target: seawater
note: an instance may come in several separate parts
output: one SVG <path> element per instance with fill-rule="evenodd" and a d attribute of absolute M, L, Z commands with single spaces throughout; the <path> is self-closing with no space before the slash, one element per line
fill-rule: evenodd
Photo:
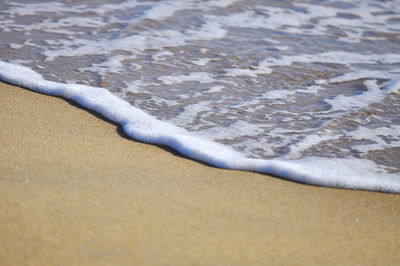
<path fill-rule="evenodd" d="M 46 1 L 31 0 L 0 2 L 0 75 L 3 80 L 50 94 L 72 98 L 122 124 L 126 132 L 136 139 L 170 146 L 190 157 L 221 167 L 250 170 L 273 174 L 298 181 L 321 185 L 400 192 L 400 2 L 371 0 L 347 1 L 241 1 L 237 0 L 187 1 Z"/>

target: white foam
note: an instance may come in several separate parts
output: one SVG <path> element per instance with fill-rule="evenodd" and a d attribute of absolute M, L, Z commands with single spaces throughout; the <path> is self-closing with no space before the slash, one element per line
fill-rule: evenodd
<path fill-rule="evenodd" d="M 218 92 L 225 88 L 225 86 L 217 86 L 219 85 L 211 87 L 205 92 L 209 93 L 213 93 Z"/>
<path fill-rule="evenodd" d="M 177 116 L 172 119 L 168 121 L 171 122 L 175 124 L 183 123 L 184 124 L 194 123 L 195 122 L 195 118 L 202 112 L 206 112 L 212 110 L 209 106 L 211 102 L 212 101 L 202 101 L 188 106 L 183 109 Z M 200 124 L 197 126 L 201 126 Z"/>
<path fill-rule="evenodd" d="M 361 79 L 365 78 L 386 79 L 395 79 L 399 76 L 400 72 L 400 68 L 395 68 L 395 67 L 389 71 L 378 71 L 360 70 L 352 71 L 344 74 L 340 76 L 329 79 L 330 84 L 331 83 L 336 83 L 349 81 Z M 324 84 L 328 82 L 325 80 L 319 80 L 320 84 Z"/>
<path fill-rule="evenodd" d="M 0 79 L 6 82 L 31 89 L 46 94 L 68 98 L 87 108 L 91 109 L 120 124 L 128 136 L 140 141 L 168 146 L 189 157 L 218 167 L 254 171 L 274 175 L 299 182 L 332 187 L 338 187 L 371 190 L 400 193 L 400 176 L 392 174 L 375 172 L 379 167 L 371 161 L 358 159 L 334 159 L 310 157 L 296 160 L 286 160 L 278 159 L 268 160 L 247 158 L 242 154 L 224 145 L 204 139 L 179 127 L 159 120 L 147 114 L 141 110 L 133 106 L 102 88 L 88 86 L 76 84 L 65 84 L 44 80 L 41 75 L 28 68 L 3 62 L 0 61 Z"/>
<path fill-rule="evenodd" d="M 46 60 L 50 61 L 59 56 L 79 56 L 97 54 L 109 54 L 116 50 L 121 50 L 126 51 L 132 54 L 148 49 L 159 49 L 165 47 L 177 47 L 185 44 L 189 41 L 200 40 L 210 40 L 223 38 L 227 32 L 218 22 L 211 21 L 204 23 L 199 29 L 188 29 L 184 32 L 173 30 L 162 30 L 158 31 L 152 30 L 142 32 L 140 35 L 133 35 L 116 39 L 91 40 L 84 38 L 76 38 L 69 40 L 66 39 L 54 40 L 54 44 L 60 45 L 60 48 L 56 50 L 46 50 L 42 53 L 47 57 Z"/>
<path fill-rule="evenodd" d="M 143 89 L 147 84 L 140 80 L 135 80 L 131 82 L 125 82 L 126 87 L 124 91 L 132 93 L 142 93 L 147 91 L 143 90 Z"/>
<path fill-rule="evenodd" d="M 107 60 L 100 63 L 95 64 L 91 64 L 91 66 L 86 68 L 83 68 L 83 70 L 88 70 L 93 72 L 102 74 L 107 73 L 113 72 L 114 73 L 118 73 L 123 69 L 124 65 L 124 61 L 129 60 L 131 60 L 135 58 L 135 56 L 133 56 L 115 55 L 117 56 L 112 56 L 107 59 Z M 142 66 L 137 64 L 131 63 L 129 63 L 129 66 L 133 69 L 138 70 L 142 68 Z"/>
<path fill-rule="evenodd" d="M 339 110 L 346 111 L 358 109 L 365 107 L 374 103 L 380 102 L 381 100 L 385 98 L 386 94 L 386 90 L 381 90 L 381 87 L 377 84 L 377 80 L 368 80 L 364 82 L 364 84 L 368 90 L 358 95 L 346 96 L 340 95 L 332 99 L 328 99 L 324 100 L 332 106 L 331 111 L 337 111 Z"/>
<path fill-rule="evenodd" d="M 161 51 L 156 53 L 152 55 L 152 58 L 157 61 L 163 58 L 172 56 L 173 54 L 173 53 L 167 50 L 163 50 L 165 51 Z"/>
<path fill-rule="evenodd" d="M 287 90 L 281 89 L 283 90 L 274 90 L 268 91 L 261 96 L 262 99 L 267 99 L 271 100 L 276 99 L 281 99 L 287 97 L 287 96 L 295 94 L 297 92 L 294 90 Z"/>
<path fill-rule="evenodd" d="M 355 64 L 395 64 L 400 63 L 400 54 L 389 53 L 387 54 L 365 54 L 336 51 L 327 52 L 316 54 L 305 54 L 290 56 L 284 56 L 280 58 L 269 57 L 265 59 L 257 66 L 252 69 L 237 69 L 233 68 L 225 69 L 226 73 L 226 76 L 246 76 L 255 77 L 258 75 L 266 75 L 272 73 L 271 67 L 280 66 L 289 66 L 295 63 L 317 63 L 340 64 L 351 67 Z M 329 82 L 337 82 L 344 81 L 344 79 L 348 80 L 347 74 L 344 78 L 332 78 Z M 372 73 L 380 76 L 387 76 L 390 74 L 384 74 L 381 72 L 376 71 Z M 359 72 L 358 76 L 365 77 L 365 74 L 371 74 L 371 73 Z"/>
<path fill-rule="evenodd" d="M 243 27 L 247 28 L 279 30 L 284 32 L 305 35 L 331 35 L 331 27 L 340 28 L 342 33 L 338 38 L 341 42 L 357 43 L 363 40 L 375 40 L 378 38 L 364 33 L 375 29 L 378 25 L 381 32 L 398 34 L 398 27 L 392 26 L 386 21 L 396 17 L 396 11 L 398 7 L 394 1 L 380 2 L 380 6 L 372 5 L 366 1 L 350 1 L 355 4 L 350 8 L 344 9 L 340 8 L 336 8 L 331 5 L 315 5 L 298 1 L 293 3 L 298 9 L 260 5 L 256 6 L 256 10 L 248 10 L 223 16 L 207 16 L 211 19 L 216 19 L 225 26 L 230 27 Z M 351 16 L 349 18 L 336 16 L 345 13 Z M 311 23 L 314 27 L 300 27 L 303 25 L 310 25 Z M 384 11 L 387 10 L 394 10 L 393 14 Z"/>
<path fill-rule="evenodd" d="M 172 16 L 176 12 L 182 9 L 182 5 L 183 6 L 187 7 L 180 2 L 178 1 L 174 2 L 166 1 L 163 2 L 157 3 L 157 4 L 147 11 L 146 10 L 145 14 L 142 16 L 147 19 L 159 20 Z"/>
<path fill-rule="evenodd" d="M 156 79 L 161 80 L 163 84 L 171 85 L 172 84 L 177 84 L 189 81 L 196 81 L 200 83 L 210 83 L 214 82 L 214 80 L 212 76 L 208 73 L 204 72 L 193 72 L 187 75 L 171 75 L 161 76 Z"/>
<path fill-rule="evenodd" d="M 161 20 L 170 17 L 180 10 L 189 9 L 195 9 L 200 7 L 194 3 L 186 0 L 182 1 L 176 0 L 174 1 L 164 1 L 156 3 L 153 7 L 144 13 L 143 18 L 157 20 Z M 233 4 L 238 0 L 217 0 L 219 1 L 213 0 L 215 1 L 209 1 L 201 3 L 203 9 L 219 8 L 223 8 Z"/>
<path fill-rule="evenodd" d="M 7 3 L 11 6 L 10 7 L 7 12 L 11 15 L 22 15 L 20 16 L 34 15 L 38 13 L 45 12 L 52 12 L 56 13 L 67 12 L 73 12 L 80 9 L 81 8 L 85 8 L 84 4 L 79 6 L 80 7 L 70 8 L 67 7 L 63 4 L 58 2 L 44 3 L 33 3 L 35 4 L 24 3 L 24 4 L 12 2 L 11 3 Z"/>
<path fill-rule="evenodd" d="M 400 79 L 398 78 L 394 78 L 389 81 L 385 83 L 386 87 L 388 91 L 388 93 L 395 94 L 400 94 Z"/>
<path fill-rule="evenodd" d="M 302 152 L 312 147 L 325 141 L 332 140 L 336 140 L 340 138 L 340 135 L 333 135 L 327 134 L 324 132 L 325 134 L 320 134 L 308 135 L 301 141 L 297 143 L 290 146 L 290 153 L 285 157 L 290 158 L 299 158 L 302 156 Z"/>
<path fill-rule="evenodd" d="M 364 127 L 360 127 L 356 130 L 349 132 L 348 135 L 357 140 L 367 140 L 374 143 L 368 144 L 354 145 L 353 148 L 361 152 L 365 153 L 371 151 L 384 150 L 388 148 L 395 147 L 400 147 L 400 126 L 396 125 L 390 125 L 389 127 L 369 128 Z M 386 137 L 385 139 L 381 137 Z"/>
<path fill-rule="evenodd" d="M 204 4 L 208 5 L 207 4 L 212 7 L 217 7 L 222 8 L 227 7 L 237 2 L 239 2 L 242 0 L 210 0 L 212 1 L 208 1 Z"/>
<path fill-rule="evenodd" d="M 227 68 L 229 69 L 225 69 L 226 74 L 224 75 L 233 77 L 236 76 L 242 76 L 257 77 L 258 74 L 269 74 L 273 71 L 270 69 L 264 69 L 264 71 L 258 69 L 258 70 L 247 69 L 235 68 Z"/>
<path fill-rule="evenodd" d="M 200 66 L 204 66 L 208 64 L 212 59 L 213 58 L 200 58 L 200 59 L 192 61 L 193 64 Z"/>

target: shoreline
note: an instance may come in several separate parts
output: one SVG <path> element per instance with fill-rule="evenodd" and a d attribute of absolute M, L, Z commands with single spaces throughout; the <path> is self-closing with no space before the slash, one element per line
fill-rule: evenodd
<path fill-rule="evenodd" d="M 355 189 L 395 193 L 400 193 L 400 181 L 398 175 L 376 171 L 377 165 L 372 161 L 353 158 L 351 160 L 336 158 L 308 157 L 294 160 L 264 159 L 250 158 L 226 145 L 206 139 L 191 133 L 184 128 L 160 120 L 114 95 L 107 90 L 99 87 L 94 87 L 77 84 L 58 83 L 43 79 L 41 75 L 29 68 L 4 62 L 0 62 L 1 73 L 0 78 L 6 82 L 41 93 L 57 97 L 62 99 L 67 98 L 69 103 L 73 101 L 77 103 L 72 106 L 83 106 L 84 111 L 90 108 L 89 112 L 100 118 L 104 116 L 106 121 L 111 120 L 120 125 L 125 134 L 138 141 L 163 146 L 167 146 L 188 158 L 219 168 L 249 171 L 275 176 L 296 182 L 326 187 Z"/>
<path fill-rule="evenodd" d="M 319 187 L 301 184 L 257 173 L 216 168 L 179 156 L 165 149 L 126 138 L 117 125 L 98 115 L 66 100 L 37 93 L 0 82 L 1 103 L 0 202 L 0 233 L 3 237 L 0 249 L 0 265 L 41 264 L 78 265 L 107 264 L 128 265 L 133 264 L 233 264 L 237 265 L 258 263 L 287 264 L 334 264 L 345 263 L 393 265 L 400 262 L 400 195 L 363 191 Z"/>

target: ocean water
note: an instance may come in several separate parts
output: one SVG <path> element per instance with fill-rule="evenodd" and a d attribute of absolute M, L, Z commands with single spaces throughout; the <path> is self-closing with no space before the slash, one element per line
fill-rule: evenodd
<path fill-rule="evenodd" d="M 59 95 L 70 98 L 120 123 L 127 134 L 138 140 L 170 146 L 187 156 L 219 167 L 248 170 L 271 174 L 301 182 L 327 186 L 394 192 L 400 193 L 400 1 L 360 0 L 249 1 L 231 0 L 190 1 L 186 0 L 160 1 L 80 0 L 49 1 L 39 0 L 0 2 L 0 76 L 2 80 L 52 95 Z"/>

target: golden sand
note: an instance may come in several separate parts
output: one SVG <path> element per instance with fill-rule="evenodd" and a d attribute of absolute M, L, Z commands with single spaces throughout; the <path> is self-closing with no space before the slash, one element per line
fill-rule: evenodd
<path fill-rule="evenodd" d="M 309 265 L 400 265 L 400 195 L 326 188 L 304 185 L 250 172 L 217 169 L 179 156 L 161 148 L 129 140 L 116 125 L 62 99 L 43 95 L 1 83 L 0 94 L 0 265 L 257 265 L 262 264 Z"/>

